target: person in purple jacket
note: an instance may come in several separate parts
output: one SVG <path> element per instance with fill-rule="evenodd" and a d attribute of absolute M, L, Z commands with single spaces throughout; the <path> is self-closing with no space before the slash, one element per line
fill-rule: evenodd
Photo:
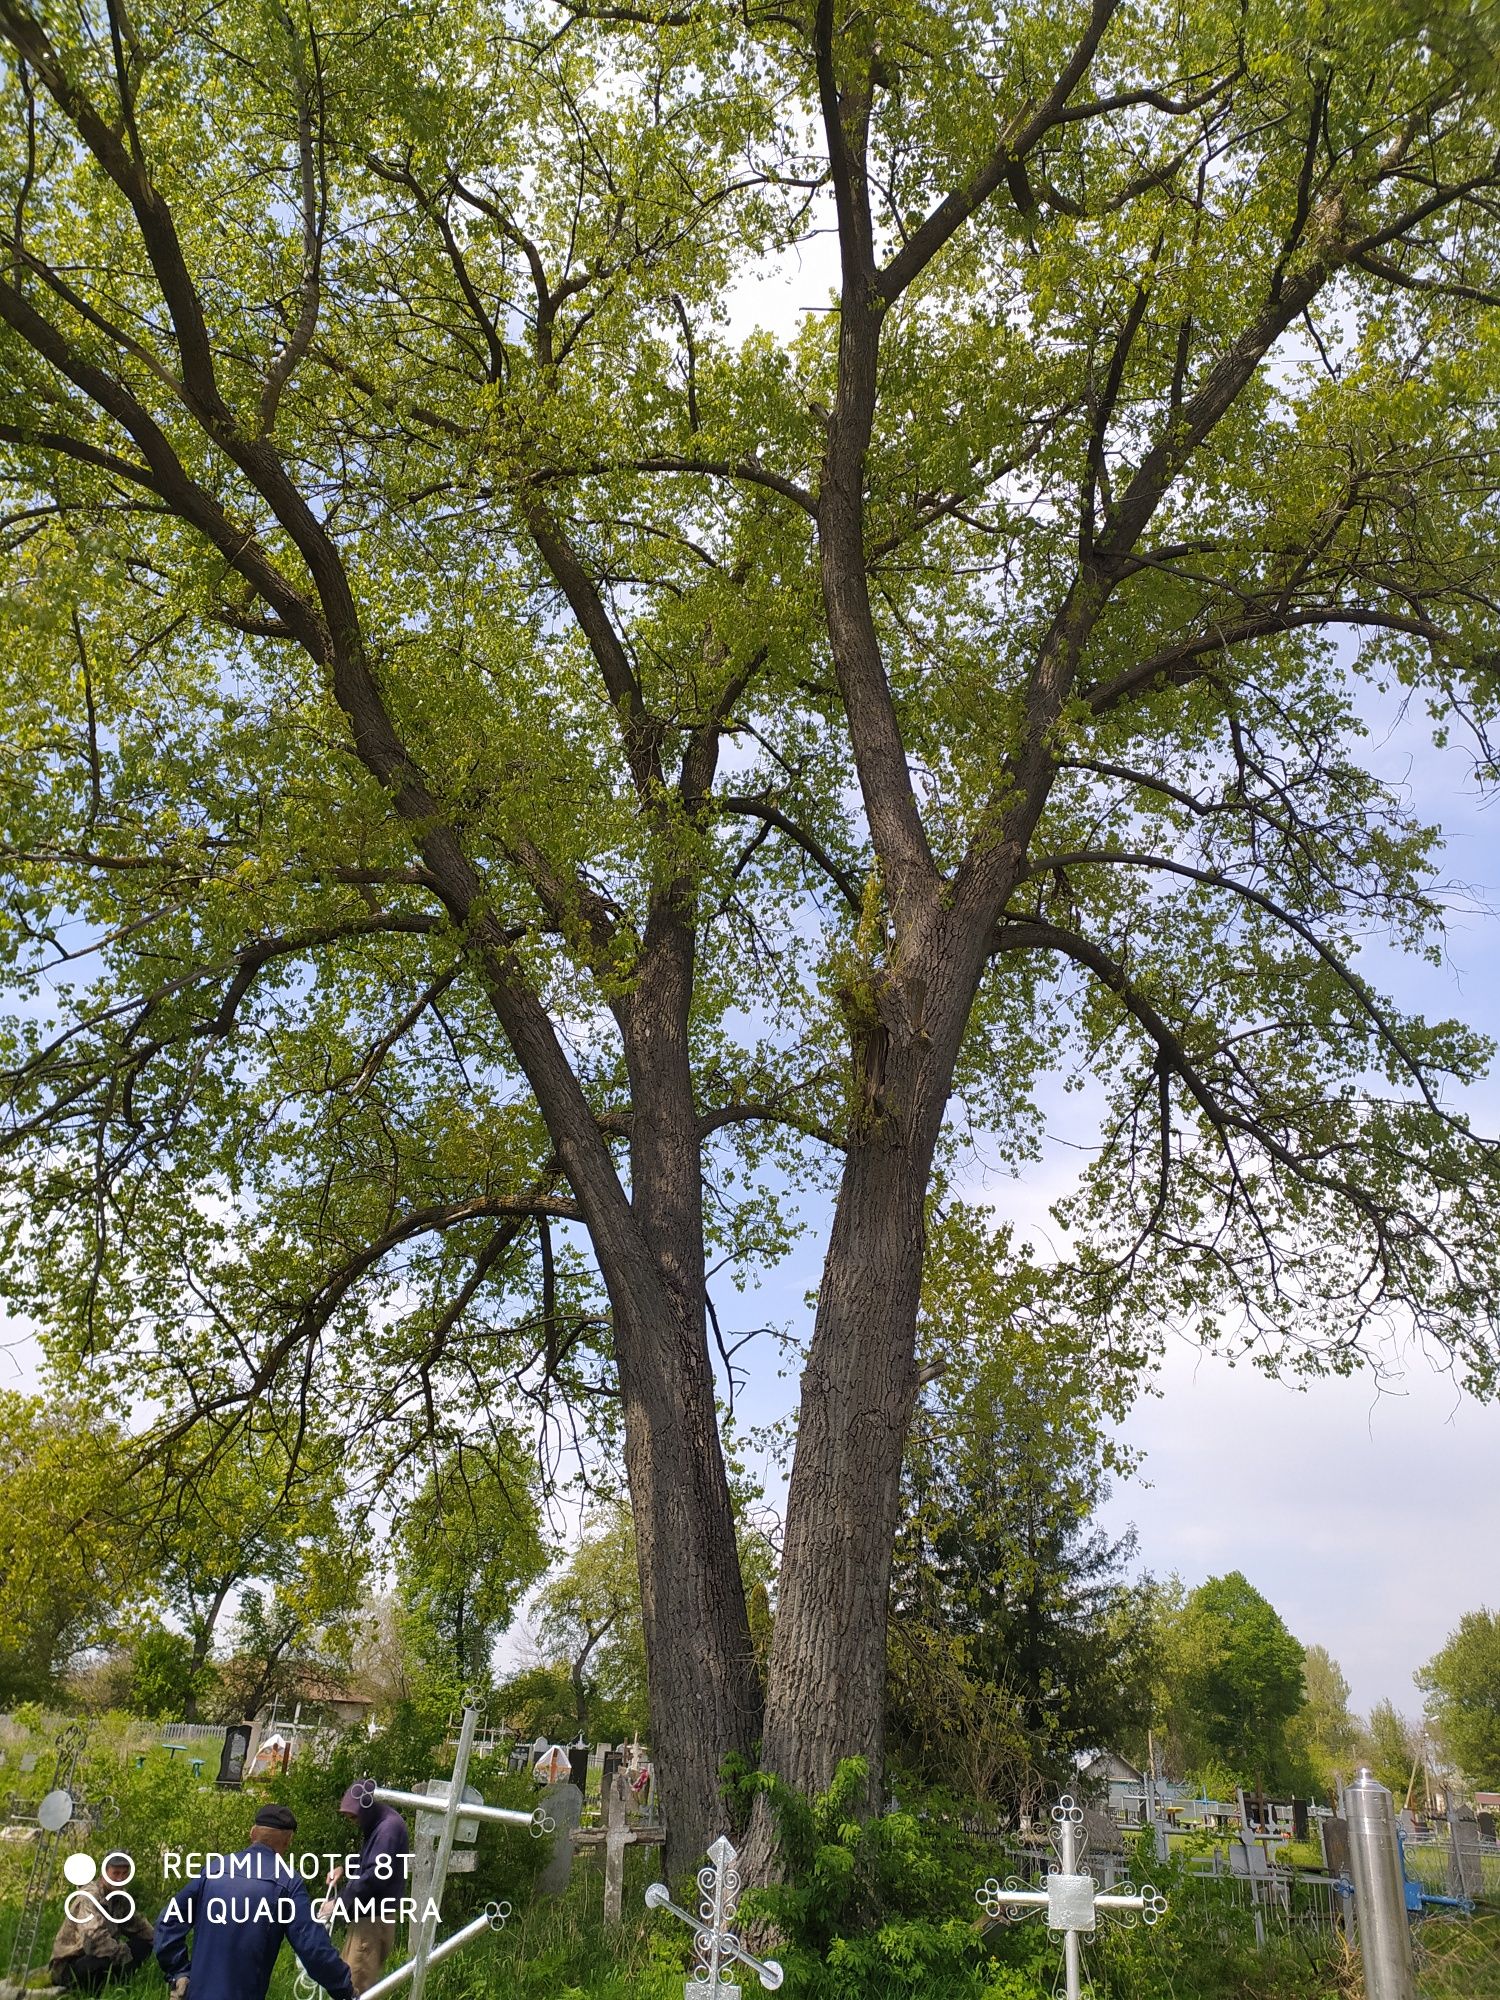
<path fill-rule="evenodd" d="M 374 1801 L 374 1780 L 362 1779 L 349 1787 L 340 1801 L 340 1815 L 355 1825 L 362 1839 L 356 1868 L 334 1870 L 327 1885 L 332 1901 L 330 1915 L 348 1922 L 342 1956 L 350 1971 L 355 1997 L 377 1981 L 395 1945 L 402 1898 L 410 1898 L 410 1836 L 406 1821 L 393 1807 Z"/>

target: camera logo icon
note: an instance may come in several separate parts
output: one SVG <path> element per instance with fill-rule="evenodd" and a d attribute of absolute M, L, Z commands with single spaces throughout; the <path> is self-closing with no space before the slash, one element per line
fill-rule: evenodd
<path fill-rule="evenodd" d="M 64 1903 L 65 1915 L 73 1922 L 82 1924 L 98 1918 L 116 1922 L 128 1922 L 136 1916 L 136 1903 L 125 1887 L 135 1878 L 136 1868 L 133 1857 L 117 1850 L 106 1854 L 99 1865 L 86 1852 L 68 1855 L 63 1864 L 64 1877 L 74 1886 Z M 91 1886 L 97 1882 L 103 1895 L 96 1895 Z"/>

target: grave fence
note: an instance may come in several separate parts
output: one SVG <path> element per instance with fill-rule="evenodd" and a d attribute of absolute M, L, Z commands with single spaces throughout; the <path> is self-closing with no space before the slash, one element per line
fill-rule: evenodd
<path fill-rule="evenodd" d="M 1500 1904 L 1500 1842 L 1477 1840 L 1461 1857 L 1455 1857 L 1453 1841 L 1448 1828 L 1437 1826 L 1425 1833 L 1403 1837 L 1403 1850 L 1407 1876 L 1429 1894 L 1436 1896 L 1465 1895 L 1477 1901 Z"/>

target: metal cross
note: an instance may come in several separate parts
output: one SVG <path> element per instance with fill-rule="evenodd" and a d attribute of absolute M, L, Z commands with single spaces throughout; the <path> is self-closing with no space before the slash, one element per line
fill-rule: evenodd
<path fill-rule="evenodd" d="M 1051 1814 L 1059 1829 L 1053 1840 L 1060 1867 L 1049 1872 L 1044 1888 L 1031 1888 L 1012 1876 L 1003 1884 L 990 1877 L 975 1894 L 990 1920 L 1020 1921 L 1045 1909 L 1048 1929 L 1063 1932 L 1065 2000 L 1082 2000 L 1081 1936 L 1095 1932 L 1097 1913 L 1102 1912 L 1129 1926 L 1139 1920 L 1150 1926 L 1159 1921 L 1167 1906 L 1165 1897 L 1150 1884 L 1138 1890 L 1127 1882 L 1100 1894 L 1094 1877 L 1078 1868 L 1087 1841 L 1080 1832 L 1084 1815 L 1071 1796 L 1064 1795 Z"/>
<path fill-rule="evenodd" d="M 510 1914 L 509 1904 L 490 1903 L 481 1915 L 438 1944 L 436 1936 L 440 1900 L 459 1823 L 474 1821 L 527 1827 L 535 1837 L 556 1832 L 556 1820 L 541 1806 L 531 1813 L 488 1805 L 465 1797 L 465 1787 L 479 1711 L 471 1705 L 465 1709 L 445 1796 L 429 1795 L 369 1785 L 359 1798 L 361 1806 L 376 1802 L 438 1818 L 438 1834 L 433 1865 L 432 1894 L 420 1915 L 412 1957 L 403 1965 L 365 1989 L 364 2000 L 379 2000 L 410 1982 L 410 2000 L 421 2000 L 429 1968 L 487 1929 L 500 1929 Z"/>
<path fill-rule="evenodd" d="M 772 1992 L 781 1986 L 784 1976 L 781 1965 L 773 1960 L 760 1961 L 743 1948 L 738 1936 L 731 1928 L 741 1885 L 735 1865 L 738 1857 L 735 1848 L 722 1835 L 708 1850 L 709 1867 L 700 1870 L 697 1878 L 701 1899 L 696 1917 L 673 1902 L 665 1883 L 651 1883 L 644 1894 L 648 1909 L 667 1911 L 694 1928 L 698 1964 L 685 1985 L 685 2000 L 740 2000 L 740 1985 L 722 1978 L 723 1969 L 738 1962 L 757 1974 L 763 1988 Z"/>
<path fill-rule="evenodd" d="M 35 1956 L 42 1912 L 52 1893 L 61 1837 L 69 1824 L 86 1814 L 97 1825 L 114 1812 L 109 1802 L 98 1808 L 87 1808 L 73 1796 L 73 1779 L 89 1733 L 85 1725 L 73 1724 L 60 1731 L 56 1743 L 57 1754 L 51 1787 L 38 1806 L 32 1822 L 38 1830 L 25 1897 L 8 1964 L 6 1982 L 18 1992 L 24 1990 Z"/>

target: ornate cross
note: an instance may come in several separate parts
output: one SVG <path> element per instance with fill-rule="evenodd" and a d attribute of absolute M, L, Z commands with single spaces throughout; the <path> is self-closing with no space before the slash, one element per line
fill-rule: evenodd
<path fill-rule="evenodd" d="M 764 1990 L 773 1991 L 781 1986 L 785 1974 L 776 1960 L 759 1961 L 746 1950 L 731 1927 L 741 1885 L 736 1867 L 737 1851 L 722 1835 L 708 1850 L 709 1866 L 699 1871 L 697 1879 L 701 1897 L 697 1917 L 673 1903 L 665 1883 L 649 1884 L 644 1896 L 648 1909 L 667 1911 L 694 1929 L 698 1964 L 685 1985 L 685 2000 L 740 2000 L 740 1985 L 722 1977 L 725 1967 L 741 1963 L 757 1975 Z"/>
<path fill-rule="evenodd" d="M 74 1724 L 62 1729 L 56 1741 L 57 1756 L 51 1787 L 33 1813 L 25 1813 L 23 1822 L 36 1826 L 37 1832 L 27 1887 L 7 1969 L 6 1984 L 23 1992 L 36 1954 L 42 1912 L 52 1893 L 61 1839 L 66 1828 L 78 1818 L 88 1817 L 96 1827 L 114 1813 L 112 1802 L 94 1808 L 86 1807 L 73 1794 L 74 1777 L 89 1734 L 86 1725 Z"/>
<path fill-rule="evenodd" d="M 1129 1926 L 1138 1920 L 1153 1926 L 1166 1911 L 1166 1899 L 1150 1884 L 1137 1890 L 1127 1882 L 1100 1894 L 1094 1877 L 1078 1868 L 1086 1842 L 1080 1833 L 1084 1814 L 1069 1795 L 1064 1795 L 1051 1814 L 1059 1829 L 1053 1840 L 1060 1867 L 1049 1872 L 1044 1888 L 1033 1888 L 1010 1876 L 1003 1885 L 995 1878 L 987 1879 L 975 1896 L 990 1920 L 1020 1921 L 1045 1909 L 1049 1929 L 1063 1933 L 1066 2000 L 1082 2000 L 1081 1936 L 1094 1933 L 1100 1911 Z"/>

